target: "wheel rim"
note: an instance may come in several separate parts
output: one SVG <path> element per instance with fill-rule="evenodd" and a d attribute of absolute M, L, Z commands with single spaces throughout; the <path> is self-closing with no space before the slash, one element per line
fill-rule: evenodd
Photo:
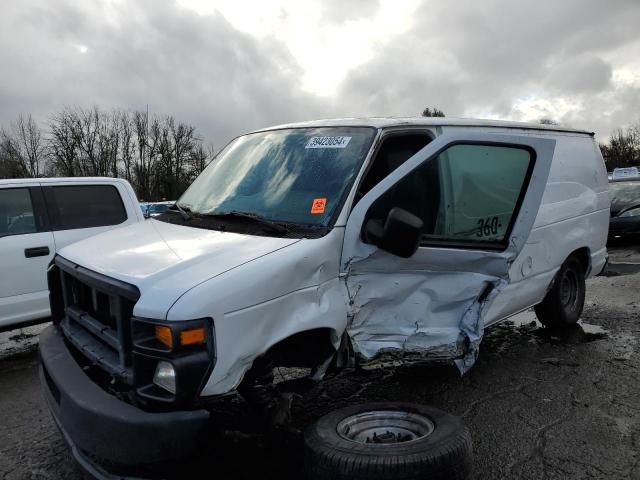
<path fill-rule="evenodd" d="M 337 424 L 337 432 L 343 438 L 354 442 L 366 444 L 394 444 L 411 442 L 429 436 L 435 429 L 435 424 L 427 417 L 419 414 L 397 410 L 376 410 L 349 416 Z"/>
<path fill-rule="evenodd" d="M 578 278 L 576 272 L 572 270 L 567 270 L 561 278 L 560 289 L 560 299 L 564 308 L 568 310 L 574 310 L 578 300 Z"/>

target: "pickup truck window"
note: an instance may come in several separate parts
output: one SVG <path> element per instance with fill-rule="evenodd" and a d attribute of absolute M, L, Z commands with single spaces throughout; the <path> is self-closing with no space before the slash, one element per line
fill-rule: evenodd
<path fill-rule="evenodd" d="M 61 186 L 45 187 L 44 191 L 53 231 L 115 225 L 122 223 L 127 220 L 126 211 L 118 190 L 113 185 L 82 185 L 78 186 Z"/>
<path fill-rule="evenodd" d="M 458 144 L 449 147 L 432 160 L 420 166 L 401 180 L 378 200 L 372 207 L 370 217 L 383 219 L 392 207 L 400 207 L 421 218 L 424 222 L 423 245 L 437 245 L 484 248 L 488 246 L 504 246 L 526 188 L 527 180 L 533 165 L 533 155 L 528 149 L 509 146 L 476 144 Z"/>
<path fill-rule="evenodd" d="M 318 226 L 327 226 L 333 216 L 339 209 L 360 168 L 376 132 L 374 128 L 340 127 L 324 128 L 305 128 L 287 129 L 259 132 L 240 137 L 230 143 L 193 183 L 177 203 L 195 215 L 211 215 L 232 212 L 249 213 L 273 221 Z"/>
<path fill-rule="evenodd" d="M 28 188 L 9 188 L 0 190 L 0 237 L 14 235 L 35 233 L 37 230 L 30 193 Z"/>

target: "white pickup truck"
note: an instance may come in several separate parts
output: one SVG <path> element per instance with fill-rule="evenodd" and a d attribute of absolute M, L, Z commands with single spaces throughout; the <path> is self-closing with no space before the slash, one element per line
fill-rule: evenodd
<path fill-rule="evenodd" d="M 129 183 L 123 179 L 79 177 L 72 178 L 0 179 L 0 274 L 0 330 L 36 323 L 47 319 L 50 313 L 46 271 L 48 265 L 58 250 L 74 242 L 111 229 L 143 221 L 144 217 L 139 207 L 135 193 Z"/>

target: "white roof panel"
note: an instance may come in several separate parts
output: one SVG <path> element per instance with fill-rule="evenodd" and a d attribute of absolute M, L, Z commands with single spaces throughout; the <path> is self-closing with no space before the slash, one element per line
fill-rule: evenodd
<path fill-rule="evenodd" d="M 547 125 L 535 123 L 496 120 L 465 118 L 438 117 L 373 117 L 369 118 L 346 118 L 326 119 L 284 124 L 255 130 L 259 131 L 289 128 L 344 126 L 365 126 L 379 128 L 385 128 L 407 126 L 424 126 L 428 127 L 441 126 L 455 126 L 464 127 L 471 126 L 524 129 L 575 133 L 593 135 L 593 132 L 556 125 Z"/>

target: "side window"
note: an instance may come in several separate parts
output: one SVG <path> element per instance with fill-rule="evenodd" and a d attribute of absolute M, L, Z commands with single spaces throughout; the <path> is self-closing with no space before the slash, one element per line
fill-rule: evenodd
<path fill-rule="evenodd" d="M 409 211 L 424 221 L 423 245 L 436 244 L 465 246 L 499 244 L 505 243 L 526 188 L 525 183 L 533 166 L 533 154 L 525 148 L 507 146 L 472 144 L 459 144 L 447 148 L 434 159 L 423 164 L 405 177 L 373 204 L 369 217 L 383 220 L 391 208 L 399 207 Z"/>
<path fill-rule="evenodd" d="M 0 189 L 0 237 L 5 236 L 26 234 L 37 232 L 36 224 L 30 192 L 28 188 L 10 188 L 8 189 Z"/>
<path fill-rule="evenodd" d="M 115 225 L 122 223 L 127 219 L 126 211 L 117 189 L 110 185 L 83 185 L 79 186 L 55 186 L 45 188 L 45 194 L 51 216 L 52 229 L 57 231 L 62 230 Z"/>
<path fill-rule="evenodd" d="M 398 167 L 425 146 L 431 142 L 432 138 L 431 134 L 420 132 L 413 133 L 391 134 L 385 138 L 366 174 L 360 184 L 358 189 L 356 202 L 384 178 L 394 171 Z"/>

